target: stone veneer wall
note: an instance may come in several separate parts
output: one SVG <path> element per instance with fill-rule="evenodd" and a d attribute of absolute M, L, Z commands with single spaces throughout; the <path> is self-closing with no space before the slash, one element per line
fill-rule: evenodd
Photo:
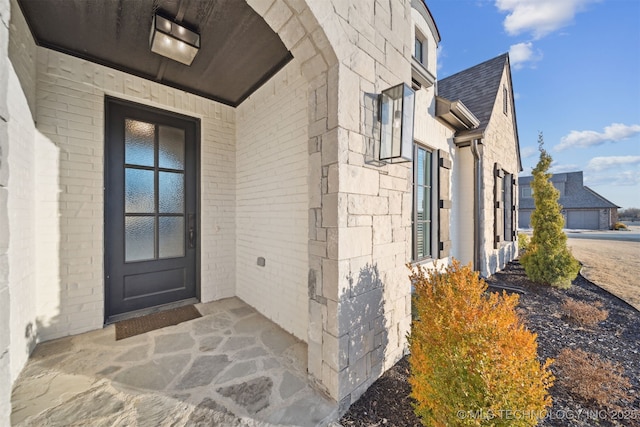
<path fill-rule="evenodd" d="M 406 352 L 406 336 L 410 323 L 410 289 L 404 264 L 410 259 L 410 244 L 411 182 L 410 165 L 368 166 L 364 161 L 375 134 L 375 96 L 382 90 L 401 82 L 410 83 L 410 59 L 413 48 L 410 2 L 401 0 L 251 0 L 247 1 L 279 35 L 299 63 L 302 74 L 307 81 L 308 127 L 309 313 L 309 374 L 345 407 L 357 399 L 380 374 L 395 363 Z M 45 314 L 51 326 L 42 331 L 46 339 L 101 327 L 102 322 L 102 260 L 103 94 L 108 94 L 203 118 L 202 164 L 202 242 L 202 301 L 233 295 L 235 279 L 235 193 L 234 110 L 185 93 L 48 50 L 38 49 L 36 113 L 38 128 L 59 150 L 59 233 L 51 239 L 59 238 L 59 288 L 47 290 L 59 294 L 58 312 Z"/>
<path fill-rule="evenodd" d="M 8 50 L 10 7 L 9 0 L 0 0 L 0 325 L 6 325 L 0 328 L 0 425 L 10 425 L 11 404 L 10 399 L 11 395 L 10 330 L 5 326 L 11 324 L 10 291 L 8 278 L 9 270 L 8 254 L 9 238 L 9 229 L 7 205 L 8 193 L 7 189 L 9 172 L 7 163 L 9 142 L 8 133 L 8 127 L 9 115 L 7 101 L 9 67 Z"/>
<path fill-rule="evenodd" d="M 484 222 L 481 232 L 483 237 L 482 243 L 483 251 L 482 263 L 479 270 L 483 276 L 487 277 L 504 268 L 507 263 L 517 257 L 517 244 L 516 240 L 500 242 L 498 249 L 494 249 L 494 220 L 495 216 L 494 203 L 494 163 L 499 163 L 506 172 L 513 174 L 513 178 L 517 181 L 519 172 L 518 156 L 515 137 L 514 118 L 514 101 L 511 96 L 511 83 L 508 68 L 505 66 L 495 101 L 490 121 L 485 131 L 483 159 L 484 201 L 483 200 Z M 507 87 L 508 97 L 508 114 L 503 113 L 503 85 Z M 517 208 L 513 215 L 517 215 Z"/>
<path fill-rule="evenodd" d="M 374 380 L 404 354 L 410 321 L 410 289 L 404 264 L 410 259 L 410 243 L 406 238 L 410 225 L 411 199 L 410 165 L 391 165 L 378 168 L 364 163 L 375 134 L 375 98 L 380 91 L 401 82 L 410 83 L 410 57 L 412 50 L 410 1 L 357 0 L 348 2 L 340 0 L 249 0 L 250 4 L 279 35 L 301 65 L 302 74 L 308 82 L 309 116 L 309 291 L 308 368 L 311 377 L 345 408 L 359 397 Z"/>

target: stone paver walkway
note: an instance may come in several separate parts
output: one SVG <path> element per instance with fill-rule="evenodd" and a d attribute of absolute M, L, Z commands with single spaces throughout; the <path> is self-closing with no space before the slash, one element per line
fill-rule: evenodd
<path fill-rule="evenodd" d="M 44 343 L 38 345 L 16 383 L 12 395 L 12 425 L 23 426 L 253 426 L 284 425 L 305 426 L 326 425 L 337 416 L 337 405 L 310 387 L 306 381 L 307 345 L 293 337 L 237 298 L 196 305 L 204 317 L 115 342 L 114 325 L 100 330 Z"/>

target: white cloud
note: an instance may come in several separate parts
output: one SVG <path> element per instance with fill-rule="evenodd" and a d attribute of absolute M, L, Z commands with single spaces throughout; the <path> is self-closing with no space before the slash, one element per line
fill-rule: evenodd
<path fill-rule="evenodd" d="M 588 169 L 595 171 L 600 171 L 608 169 L 619 168 L 625 166 L 630 166 L 640 164 L 640 156 L 626 155 L 628 156 L 611 156 L 595 157 L 590 160 L 587 166 Z"/>
<path fill-rule="evenodd" d="M 584 180 L 585 184 L 593 187 L 606 185 L 607 186 L 634 186 L 640 184 L 640 171 L 624 171 L 622 172 L 617 172 L 613 174 L 601 173 L 596 173 L 594 174 L 590 173 L 585 175 Z"/>
<path fill-rule="evenodd" d="M 528 158 L 533 157 L 537 152 L 538 154 L 538 149 L 534 147 L 528 146 L 522 149 L 520 153 L 522 158 Z"/>
<path fill-rule="evenodd" d="M 560 173 L 578 171 L 580 170 L 580 166 L 576 164 L 558 164 L 556 163 L 554 161 L 550 167 L 549 172 L 554 173 Z"/>
<path fill-rule="evenodd" d="M 626 139 L 636 135 L 640 133 L 640 125 L 627 125 L 619 123 L 614 123 L 605 127 L 603 132 L 598 132 L 590 130 L 580 131 L 572 130 L 569 134 L 561 138 L 561 143 L 553 148 L 558 151 L 573 147 L 587 147 L 600 145 L 608 141 L 614 142 Z"/>
<path fill-rule="evenodd" d="M 510 35 L 517 35 L 523 33 L 531 33 L 535 39 L 539 39 L 571 23 L 576 13 L 582 11 L 588 3 L 592 3 L 599 0 L 496 0 L 495 5 L 502 12 L 508 13 L 503 23 L 506 32 Z"/>
<path fill-rule="evenodd" d="M 440 44 L 436 49 L 436 58 L 437 70 L 439 71 L 442 69 L 444 60 L 447 56 L 447 55 L 442 44 Z"/>
<path fill-rule="evenodd" d="M 523 42 L 516 44 L 512 45 L 509 50 L 509 57 L 511 65 L 515 69 L 521 69 L 527 63 L 531 63 L 531 65 L 538 61 L 542 59 L 543 56 L 541 51 L 534 52 L 532 42 Z"/>

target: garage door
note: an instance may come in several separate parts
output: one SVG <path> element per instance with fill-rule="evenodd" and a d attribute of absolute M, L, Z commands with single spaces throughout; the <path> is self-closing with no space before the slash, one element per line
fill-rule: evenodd
<path fill-rule="evenodd" d="M 518 228 L 523 229 L 531 228 L 530 223 L 530 219 L 532 211 L 519 211 Z"/>
<path fill-rule="evenodd" d="M 577 210 L 575 211 L 567 211 L 567 228 L 574 229 L 599 229 L 599 210 Z"/>

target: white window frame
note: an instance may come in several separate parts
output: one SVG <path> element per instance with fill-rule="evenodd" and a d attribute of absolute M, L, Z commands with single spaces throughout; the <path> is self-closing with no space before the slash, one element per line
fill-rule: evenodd
<path fill-rule="evenodd" d="M 427 66 L 427 55 L 428 51 L 427 38 L 415 27 L 414 48 L 413 53 L 413 57 L 421 64 L 426 68 Z M 417 46 L 419 42 L 421 47 L 418 57 Z"/>

